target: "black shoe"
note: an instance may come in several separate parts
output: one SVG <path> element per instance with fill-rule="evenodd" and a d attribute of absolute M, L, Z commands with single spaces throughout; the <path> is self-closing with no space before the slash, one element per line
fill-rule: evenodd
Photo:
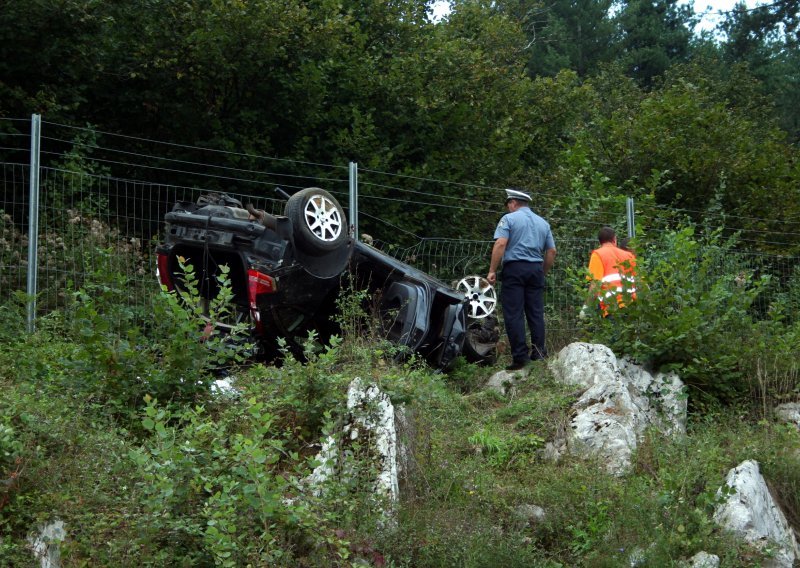
<path fill-rule="evenodd" d="M 513 362 L 505 368 L 508 371 L 514 371 L 523 369 L 532 361 L 527 360 L 525 361 L 515 361 Z"/>

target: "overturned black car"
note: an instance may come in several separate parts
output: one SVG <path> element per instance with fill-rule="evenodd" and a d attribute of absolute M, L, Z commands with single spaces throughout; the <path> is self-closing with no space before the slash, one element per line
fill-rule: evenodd
<path fill-rule="evenodd" d="M 180 263 L 190 264 L 197 273 L 201 297 L 212 300 L 219 292 L 218 277 L 225 265 L 234 295 L 234 322 L 247 322 L 262 354 L 270 359 L 278 355 L 278 339 L 283 338 L 296 347 L 314 329 L 323 339 L 337 332 L 335 321 L 336 300 L 346 283 L 367 291 L 374 300 L 385 337 L 422 355 L 436 368 L 448 368 L 460 354 L 472 362 L 493 362 L 498 334 L 493 313 L 496 302 L 493 288 L 480 277 L 467 277 L 452 287 L 350 236 L 343 208 L 332 195 L 320 188 L 306 188 L 288 197 L 283 215 L 271 215 L 223 194 L 202 196 L 196 203 L 178 202 L 166 216 L 166 239 L 157 247 L 159 280 L 167 289 L 181 295 L 185 290 Z"/>

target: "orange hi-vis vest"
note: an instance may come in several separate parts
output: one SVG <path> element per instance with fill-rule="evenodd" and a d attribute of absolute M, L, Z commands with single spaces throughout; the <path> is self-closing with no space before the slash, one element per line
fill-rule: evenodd
<path fill-rule="evenodd" d="M 619 248 L 610 243 L 606 243 L 593 251 L 590 260 L 589 269 L 594 279 L 601 282 L 601 289 L 597 297 L 604 315 L 608 314 L 608 305 L 603 301 L 616 295 L 619 308 L 624 307 L 623 294 L 629 294 L 632 299 L 636 299 L 635 276 L 636 257 L 633 253 Z"/>

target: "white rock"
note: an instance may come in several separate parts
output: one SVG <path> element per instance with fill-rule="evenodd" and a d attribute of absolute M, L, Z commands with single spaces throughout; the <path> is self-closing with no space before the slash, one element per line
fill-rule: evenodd
<path fill-rule="evenodd" d="M 773 500 L 766 483 L 760 473 L 758 463 L 752 460 L 748 460 L 729 471 L 725 485 L 732 490 L 723 503 L 716 508 L 713 519 L 724 528 L 733 532 L 750 544 L 762 550 L 770 549 L 775 552 L 763 566 L 771 568 L 791 568 L 798 553 L 798 547 L 793 531 L 782 512 Z M 724 493 L 721 487 L 717 494 L 721 498 Z"/>
<path fill-rule="evenodd" d="M 406 410 L 406 406 L 399 406 L 395 408 L 395 429 L 397 437 L 397 449 L 396 453 L 397 459 L 398 483 L 401 484 L 403 479 L 407 479 L 412 471 L 414 462 L 412 449 L 409 445 L 409 441 L 413 442 L 417 436 L 416 422 L 413 418 L 413 413 L 409 414 Z"/>
<path fill-rule="evenodd" d="M 628 557 L 628 564 L 629 568 L 638 568 L 646 566 L 647 561 L 647 557 L 646 552 L 642 547 L 637 547 L 631 551 Z"/>
<path fill-rule="evenodd" d="M 521 375 L 524 377 L 527 373 L 527 370 L 512 372 L 501 370 L 490 377 L 486 384 L 487 389 L 496 391 L 502 395 L 510 394 L 513 390 Z"/>
<path fill-rule="evenodd" d="M 353 441 L 363 437 L 367 442 L 374 445 L 377 455 L 378 472 L 375 489 L 377 493 L 388 498 L 392 505 L 399 500 L 399 490 L 397 456 L 397 439 L 395 424 L 394 408 L 388 396 L 373 385 L 366 387 L 359 378 L 354 378 L 348 389 L 347 406 L 349 415 L 341 435 Z M 302 483 L 316 495 L 320 495 L 324 483 L 336 473 L 339 450 L 336 439 L 330 435 L 323 443 L 322 448 L 315 459 L 320 463 Z M 343 471 L 342 476 L 348 477 L 352 472 Z"/>
<path fill-rule="evenodd" d="M 643 427 L 640 417 L 627 389 L 621 381 L 596 384 L 587 390 L 575 404 L 573 408 L 576 412 L 571 422 L 572 433 L 567 442 L 571 453 L 580 455 L 585 454 L 600 458 L 608 472 L 617 475 L 624 473 L 630 465 L 631 454 L 636 449 L 638 436 Z"/>
<path fill-rule="evenodd" d="M 514 515 L 521 524 L 525 526 L 532 526 L 545 520 L 546 516 L 545 510 L 541 507 L 537 505 L 527 504 L 517 506 L 513 509 Z"/>
<path fill-rule="evenodd" d="M 701 551 L 694 555 L 689 561 L 689 568 L 719 568 L 720 562 L 720 558 L 714 554 L 710 554 L 704 551 Z"/>
<path fill-rule="evenodd" d="M 778 418 L 783 421 L 792 424 L 800 430 L 800 403 L 796 402 L 786 403 L 780 405 L 775 408 L 775 413 Z"/>
<path fill-rule="evenodd" d="M 633 395 L 637 404 L 647 416 L 646 422 L 655 426 L 664 434 L 670 436 L 682 436 L 686 434 L 687 401 L 685 386 L 676 373 L 658 373 L 654 376 L 642 367 L 625 358 L 618 361 L 618 367 L 626 384 L 633 387 Z"/>
<path fill-rule="evenodd" d="M 575 342 L 563 348 L 549 363 L 550 370 L 565 384 L 578 385 L 588 388 L 594 384 L 614 380 L 618 372 L 616 355 L 604 345 Z"/>
<path fill-rule="evenodd" d="M 356 378 L 352 381 L 348 391 L 348 408 L 354 418 L 353 424 L 360 424 L 369 431 L 376 434 L 375 441 L 376 448 L 380 456 L 380 470 L 377 481 L 378 490 L 388 496 L 393 504 L 399 500 L 399 488 L 397 466 L 397 438 L 395 426 L 394 408 L 388 396 L 375 385 L 365 387 L 360 379 Z"/>
<path fill-rule="evenodd" d="M 241 396 L 240 392 L 235 388 L 234 384 L 236 379 L 233 377 L 227 377 L 222 379 L 218 379 L 211 383 L 210 389 L 212 394 L 221 397 L 231 399 L 235 399 Z"/>
<path fill-rule="evenodd" d="M 37 560 L 39 561 L 41 568 L 60 568 L 60 544 L 66 537 L 63 520 L 56 520 L 38 529 L 40 534 L 28 538 L 29 543 Z"/>
<path fill-rule="evenodd" d="M 315 457 L 315 461 L 319 463 L 310 474 L 306 477 L 304 482 L 311 490 L 315 496 L 320 496 L 322 488 L 325 482 L 334 475 L 338 454 L 338 448 L 335 438 L 328 436 L 323 443 L 320 451 Z"/>
<path fill-rule="evenodd" d="M 554 440 L 546 442 L 543 452 L 544 459 L 555 462 L 559 460 L 567 451 L 567 437 L 563 435 L 556 437 Z"/>
<path fill-rule="evenodd" d="M 655 377 L 640 366 L 626 359 L 619 360 L 606 346 L 578 342 L 566 346 L 549 365 L 556 379 L 570 385 L 580 385 L 587 388 L 574 406 L 569 430 L 546 446 L 545 455 L 555 460 L 566 451 L 576 455 L 586 455 L 599 458 L 610 473 L 617 475 L 624 474 L 630 466 L 630 459 L 647 428 L 654 427 L 666 435 L 685 435 L 687 401 L 683 384 L 677 375 L 659 373 Z"/>

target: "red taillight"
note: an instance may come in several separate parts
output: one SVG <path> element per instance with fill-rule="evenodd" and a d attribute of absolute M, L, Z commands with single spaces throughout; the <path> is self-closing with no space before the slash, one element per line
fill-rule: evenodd
<path fill-rule="evenodd" d="M 175 288 L 170 275 L 168 266 L 169 260 L 168 254 L 162 253 L 158 253 L 157 257 L 157 275 L 161 284 L 165 286 L 170 292 Z"/>
<path fill-rule="evenodd" d="M 271 277 L 253 269 L 248 269 L 248 284 L 249 298 L 251 303 L 251 307 L 255 307 L 255 300 L 257 295 L 268 293 L 273 293 L 277 290 L 275 280 Z"/>
<path fill-rule="evenodd" d="M 262 331 L 262 324 L 260 320 L 260 315 L 257 304 L 257 297 L 262 294 L 267 294 L 277 292 L 276 282 L 273 278 L 258 271 L 253 269 L 248 269 L 248 296 L 252 318 L 258 330 Z"/>

